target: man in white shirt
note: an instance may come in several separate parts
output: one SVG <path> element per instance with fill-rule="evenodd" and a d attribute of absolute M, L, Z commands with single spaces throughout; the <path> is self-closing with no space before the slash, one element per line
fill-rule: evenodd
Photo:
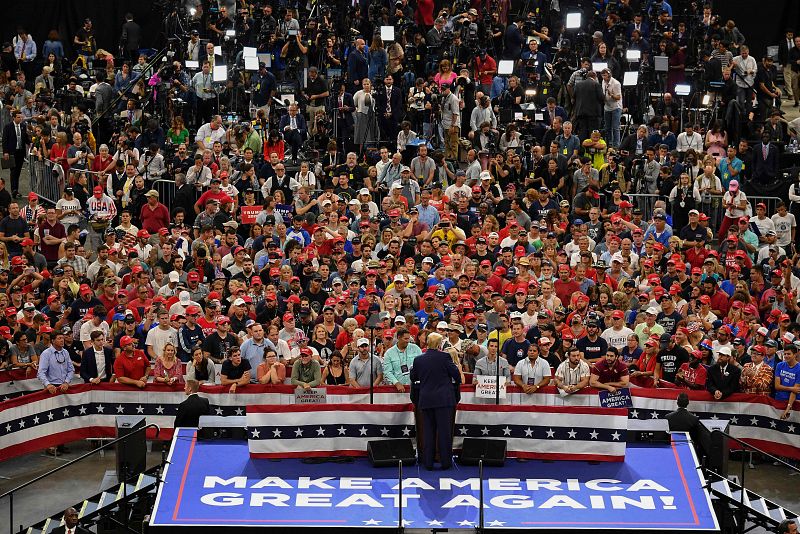
<path fill-rule="evenodd" d="M 628 338 L 635 332 L 627 327 L 624 322 L 624 311 L 620 310 L 616 310 L 612 312 L 612 325 L 602 332 L 601 336 L 609 345 L 614 347 L 621 351 L 627 344 Z M 587 368 L 587 377 L 588 375 L 588 366 Z"/>
<path fill-rule="evenodd" d="M 733 58 L 733 67 L 735 74 L 735 81 L 737 88 L 737 100 L 745 110 L 749 110 L 752 106 L 753 92 L 753 88 L 755 84 L 755 77 L 758 66 L 756 59 L 749 55 L 749 49 L 747 45 L 740 45 L 740 55 Z"/>
<path fill-rule="evenodd" d="M 106 317 L 107 311 L 105 307 L 101 305 L 98 305 L 90 310 L 91 315 L 87 317 L 85 322 L 81 325 L 80 330 L 79 337 L 85 349 L 91 346 L 91 334 L 95 331 L 100 331 L 108 340 L 109 326 L 104 319 Z"/>
<path fill-rule="evenodd" d="M 703 138 L 695 129 L 699 129 L 699 125 L 693 125 L 689 123 L 685 127 L 685 131 L 681 133 L 677 136 L 677 145 L 676 149 L 679 153 L 684 154 L 690 149 L 692 149 L 699 154 L 703 149 Z"/>
<path fill-rule="evenodd" d="M 172 326 L 170 320 L 170 315 L 166 309 L 162 309 L 158 314 L 158 326 L 149 330 L 145 342 L 149 358 L 153 361 L 162 356 L 164 347 L 168 342 L 177 348 L 178 344 L 177 336 L 177 332 Z"/>
<path fill-rule="evenodd" d="M 776 244 L 782 247 L 786 248 L 795 241 L 796 226 L 796 220 L 794 214 L 788 213 L 787 206 L 781 200 L 777 205 L 775 214 L 770 218 L 774 224 L 777 237 Z"/>
<path fill-rule="evenodd" d="M 588 386 L 591 372 L 589 365 L 581 357 L 581 353 L 578 348 L 573 346 L 568 353 L 568 359 L 560 364 L 555 373 L 555 383 L 560 393 L 566 394 L 570 394 L 580 390 Z"/>
<path fill-rule="evenodd" d="M 197 146 L 197 153 L 201 154 L 204 150 L 212 148 L 215 142 L 224 143 L 226 131 L 222 126 L 222 118 L 218 115 L 214 115 L 209 123 L 203 124 L 198 130 L 195 139 Z"/>
<path fill-rule="evenodd" d="M 513 379 L 515 384 L 521 388 L 527 394 L 532 394 L 549 384 L 551 376 L 550 366 L 548 362 L 539 357 L 539 348 L 537 344 L 533 343 L 528 347 L 527 358 L 518 362 L 514 369 Z M 546 342 L 549 343 L 549 339 L 542 337 L 539 342 L 543 344 Z"/>

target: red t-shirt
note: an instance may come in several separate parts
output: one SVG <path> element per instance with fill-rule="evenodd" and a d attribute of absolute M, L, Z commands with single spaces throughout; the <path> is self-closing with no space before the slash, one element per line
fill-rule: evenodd
<path fill-rule="evenodd" d="M 141 208 L 140 219 L 143 229 L 147 230 L 150 234 L 157 234 L 161 228 L 168 228 L 170 223 L 170 216 L 169 211 L 165 205 L 159 202 L 153 210 L 147 203 Z"/>
<path fill-rule="evenodd" d="M 594 364 L 591 369 L 591 374 L 597 376 L 599 381 L 604 384 L 607 383 L 620 381 L 621 377 L 629 375 L 628 367 L 619 359 L 617 359 L 614 365 L 610 367 L 609 366 L 604 358 Z"/>
<path fill-rule="evenodd" d="M 148 366 L 149 362 L 142 351 L 134 351 L 133 358 L 123 354 L 114 361 L 114 374 L 118 377 L 125 377 L 134 380 L 138 380 L 143 377 Z"/>
<path fill-rule="evenodd" d="M 49 245 L 44 242 L 44 236 L 50 236 L 56 238 L 66 238 L 66 231 L 64 225 L 57 221 L 54 225 L 50 225 L 45 219 L 41 224 L 37 231 L 40 238 L 39 248 L 41 252 L 49 262 L 57 261 L 59 258 L 59 245 Z"/>

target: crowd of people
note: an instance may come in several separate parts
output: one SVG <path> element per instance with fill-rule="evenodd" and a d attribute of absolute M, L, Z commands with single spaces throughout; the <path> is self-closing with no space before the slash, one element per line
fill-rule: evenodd
<path fill-rule="evenodd" d="M 405 392 L 417 359 L 435 332 L 465 381 L 502 374 L 530 396 L 551 385 L 568 395 L 589 387 L 612 391 L 631 386 L 705 390 L 719 400 L 739 391 L 777 399 L 788 418 L 800 388 L 798 302 L 800 283 L 795 212 L 800 186 L 791 185 L 792 205 L 751 204 L 745 190 L 777 177 L 779 156 L 798 132 L 781 120 L 780 95 L 800 96 L 800 37 L 782 42 L 785 87 L 779 88 L 771 58 L 753 59 L 733 20 L 723 24 L 706 4 L 674 23 L 670 3 L 625 1 L 600 3 L 603 29 L 570 44 L 562 10 L 515 16 L 508 1 L 435 6 L 431 0 L 361 5 L 339 15 L 323 8 L 310 20 L 307 11 L 242 4 L 235 14 L 199 2 L 187 16 L 190 30 L 178 56 L 200 63 L 191 77 L 180 59 L 157 70 L 138 52 L 145 43 L 133 16 L 126 16 L 120 58 L 96 47 L 90 19 L 66 46 L 52 33 L 40 51 L 24 28 L 3 48 L 0 94 L 11 119 L 3 129 L 3 158 L 11 169 L 9 191 L 0 178 L 0 366 L 23 368 L 53 394 L 68 389 L 74 375 L 94 384 L 113 380 L 132 388 L 193 383 L 221 384 L 234 393 L 253 384 L 392 386 Z M 650 119 L 621 136 L 620 117 L 630 113 L 619 79 L 631 67 L 618 50 L 639 49 L 643 62 L 662 55 L 670 59 L 660 101 L 639 113 Z M 720 118 L 707 129 L 684 119 L 670 93 L 692 58 L 721 99 Z M 19 181 L 24 159 L 53 162 L 63 171 L 63 195 L 44 203 L 34 191 L 21 206 Z M 229 69 L 234 79 L 214 82 L 214 65 L 232 59 L 229 31 L 271 57 L 254 71 Z M 150 91 L 166 81 L 178 105 L 159 109 Z M 295 83 L 293 102 L 282 106 L 273 98 L 286 82 Z M 379 27 L 395 26 L 397 40 L 385 47 Z M 330 32 L 342 19 L 358 36 Z M 512 73 L 497 74 L 500 61 L 510 62 Z M 719 226 L 708 225 L 711 213 L 719 214 Z M 238 89 L 249 88 L 250 106 Z"/>

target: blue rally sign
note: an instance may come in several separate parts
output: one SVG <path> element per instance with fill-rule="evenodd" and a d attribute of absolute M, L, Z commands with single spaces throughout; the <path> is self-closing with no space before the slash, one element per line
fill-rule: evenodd
<path fill-rule="evenodd" d="M 396 527 L 401 500 L 396 469 L 374 468 L 363 458 L 350 463 L 304 464 L 298 459 L 271 461 L 249 457 L 247 441 L 197 441 L 193 429 L 179 429 L 174 437 L 164 484 L 160 488 L 151 522 L 152 527 L 189 526 L 227 527 L 240 526 L 329 527 Z M 531 461 L 522 463 L 509 459 L 504 467 L 484 469 L 485 523 L 486 528 L 645 530 L 717 530 L 716 520 L 697 468 L 693 450 L 686 437 L 678 434 L 672 445 L 659 447 L 629 446 L 624 462 Z M 405 467 L 402 496 L 404 525 L 409 528 L 471 528 L 479 521 L 479 481 L 477 468 L 456 465 L 449 471 L 427 471 L 419 466 Z"/>
<path fill-rule="evenodd" d="M 608 408 L 632 408 L 633 406 L 631 394 L 629 388 L 622 388 L 613 393 L 606 390 L 599 391 L 599 398 L 601 407 Z"/>

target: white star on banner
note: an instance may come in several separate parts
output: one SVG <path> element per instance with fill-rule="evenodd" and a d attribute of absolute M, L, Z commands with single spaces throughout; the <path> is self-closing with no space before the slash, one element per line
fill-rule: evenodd
<path fill-rule="evenodd" d="M 303 430 L 298 427 L 295 431 L 296 438 L 297 437 L 302 437 L 303 433 Z"/>
<path fill-rule="evenodd" d="M 104 406 L 102 405 L 98 405 L 96 408 L 97 413 L 104 413 Z"/>
<path fill-rule="evenodd" d="M 371 519 L 369 520 L 363 521 L 365 525 L 379 525 L 381 522 L 382 521 Z"/>
<path fill-rule="evenodd" d="M 142 414 L 144 411 L 144 407 L 140 405 L 136 408 L 137 415 L 138 414 Z"/>
<path fill-rule="evenodd" d="M 316 431 L 318 436 L 324 436 L 325 434 L 325 430 L 323 427 L 319 427 Z"/>
<path fill-rule="evenodd" d="M 716 413 L 712 415 L 711 419 L 714 420 L 718 420 L 719 418 L 717 414 Z"/>
<path fill-rule="evenodd" d="M 639 414 L 638 410 L 635 409 L 630 412 L 630 417 L 638 420 Z"/>
<path fill-rule="evenodd" d="M 754 416 L 754 417 L 750 419 L 751 425 L 758 425 L 758 418 Z"/>
<path fill-rule="evenodd" d="M 465 426 L 461 426 L 459 430 L 461 436 L 467 435 L 468 431 L 468 430 Z"/>
<path fill-rule="evenodd" d="M 39 424 L 39 417 L 37 416 L 36 415 L 33 419 L 34 426 Z"/>
<path fill-rule="evenodd" d="M 407 427 L 404 427 L 402 431 L 404 437 L 405 436 L 410 436 L 411 429 Z"/>
<path fill-rule="evenodd" d="M 425 522 L 427 522 L 429 526 L 442 526 L 443 524 L 441 521 L 437 520 L 429 520 Z"/>
<path fill-rule="evenodd" d="M 575 439 L 577 434 L 577 432 L 572 429 L 568 432 L 568 434 L 570 439 Z"/>
<path fill-rule="evenodd" d="M 770 426 L 771 428 L 775 428 L 777 427 L 777 423 L 773 420 L 770 420 Z"/>
<path fill-rule="evenodd" d="M 598 437 L 598 433 L 596 430 L 592 430 L 594 431 L 590 432 L 591 439 L 597 439 Z"/>
<path fill-rule="evenodd" d="M 81 406 L 79 409 L 79 413 L 80 415 L 84 415 L 87 413 L 87 409 L 85 406 Z"/>
<path fill-rule="evenodd" d="M 253 438 L 258 438 L 260 437 L 260 433 L 258 429 L 253 429 L 251 432 Z"/>
<path fill-rule="evenodd" d="M 25 427 L 25 422 L 24 420 L 20 420 L 19 424 L 21 429 Z"/>
<path fill-rule="evenodd" d="M 62 411 L 62 413 L 64 417 L 68 417 L 70 414 L 69 410 L 70 409 L 66 408 Z"/>
<path fill-rule="evenodd" d="M 732 425 L 738 425 L 738 417 L 734 416 L 729 420 L 729 423 Z"/>
<path fill-rule="evenodd" d="M 527 437 L 532 437 L 533 433 L 533 431 L 529 426 L 525 431 L 526 438 Z"/>
<path fill-rule="evenodd" d="M 481 431 L 482 435 L 488 435 L 489 433 L 489 429 L 486 427 L 484 427 Z"/>
<path fill-rule="evenodd" d="M 9 424 L 7 424 L 5 428 L 7 433 L 10 433 L 12 429 L 12 426 Z"/>
<path fill-rule="evenodd" d="M 337 429 L 339 433 L 339 435 L 345 435 L 346 433 L 346 428 L 342 426 L 341 426 Z"/>
<path fill-rule="evenodd" d="M 118 405 L 116 409 L 117 413 L 124 413 L 124 407 L 122 405 Z"/>
<path fill-rule="evenodd" d="M 281 430 L 277 428 L 273 430 L 273 436 L 276 438 L 281 437 Z"/>
<path fill-rule="evenodd" d="M 474 523 L 470 521 L 466 520 L 464 520 L 457 523 L 461 526 L 474 526 Z"/>
<path fill-rule="evenodd" d="M 403 527 L 405 527 L 410 525 L 414 522 L 412 521 L 411 521 L 403 519 L 402 521 L 403 523 Z"/>
<path fill-rule="evenodd" d="M 54 414 L 52 412 L 48 412 L 48 420 L 52 421 L 54 418 Z"/>
<path fill-rule="evenodd" d="M 488 526 L 493 527 L 500 527 L 505 525 L 505 522 L 503 521 L 495 520 L 488 523 Z"/>
<path fill-rule="evenodd" d="M 156 408 L 157 414 L 163 414 L 164 412 L 164 408 L 161 406 L 159 406 Z"/>
<path fill-rule="evenodd" d="M 549 438 L 553 438 L 555 433 L 551 427 L 547 432 L 547 437 Z"/>
<path fill-rule="evenodd" d="M 651 418 L 653 419 L 657 419 L 659 418 L 659 414 L 655 411 L 651 412 Z"/>
<path fill-rule="evenodd" d="M 789 424 L 788 427 L 788 432 L 793 433 L 795 432 L 795 425 L 791 424 Z"/>
<path fill-rule="evenodd" d="M 243 415 L 243 409 L 240 407 L 238 407 L 235 411 L 236 415 L 239 416 Z"/>
<path fill-rule="evenodd" d="M 215 411 L 218 416 L 222 416 L 223 415 L 223 411 L 222 408 L 218 407 L 215 410 Z"/>
<path fill-rule="evenodd" d="M 361 436 L 363 436 L 367 435 L 367 431 L 368 429 L 366 427 L 362 426 L 359 430 Z"/>
<path fill-rule="evenodd" d="M 511 432 L 511 431 L 510 427 L 506 426 L 503 430 L 503 435 L 506 436 L 510 436 Z"/>
<path fill-rule="evenodd" d="M 616 431 L 615 432 L 611 434 L 614 441 L 619 441 L 620 435 L 620 433 Z"/>
<path fill-rule="evenodd" d="M 382 436 L 388 436 L 389 432 L 389 429 L 385 427 L 382 427 L 380 431 Z"/>

